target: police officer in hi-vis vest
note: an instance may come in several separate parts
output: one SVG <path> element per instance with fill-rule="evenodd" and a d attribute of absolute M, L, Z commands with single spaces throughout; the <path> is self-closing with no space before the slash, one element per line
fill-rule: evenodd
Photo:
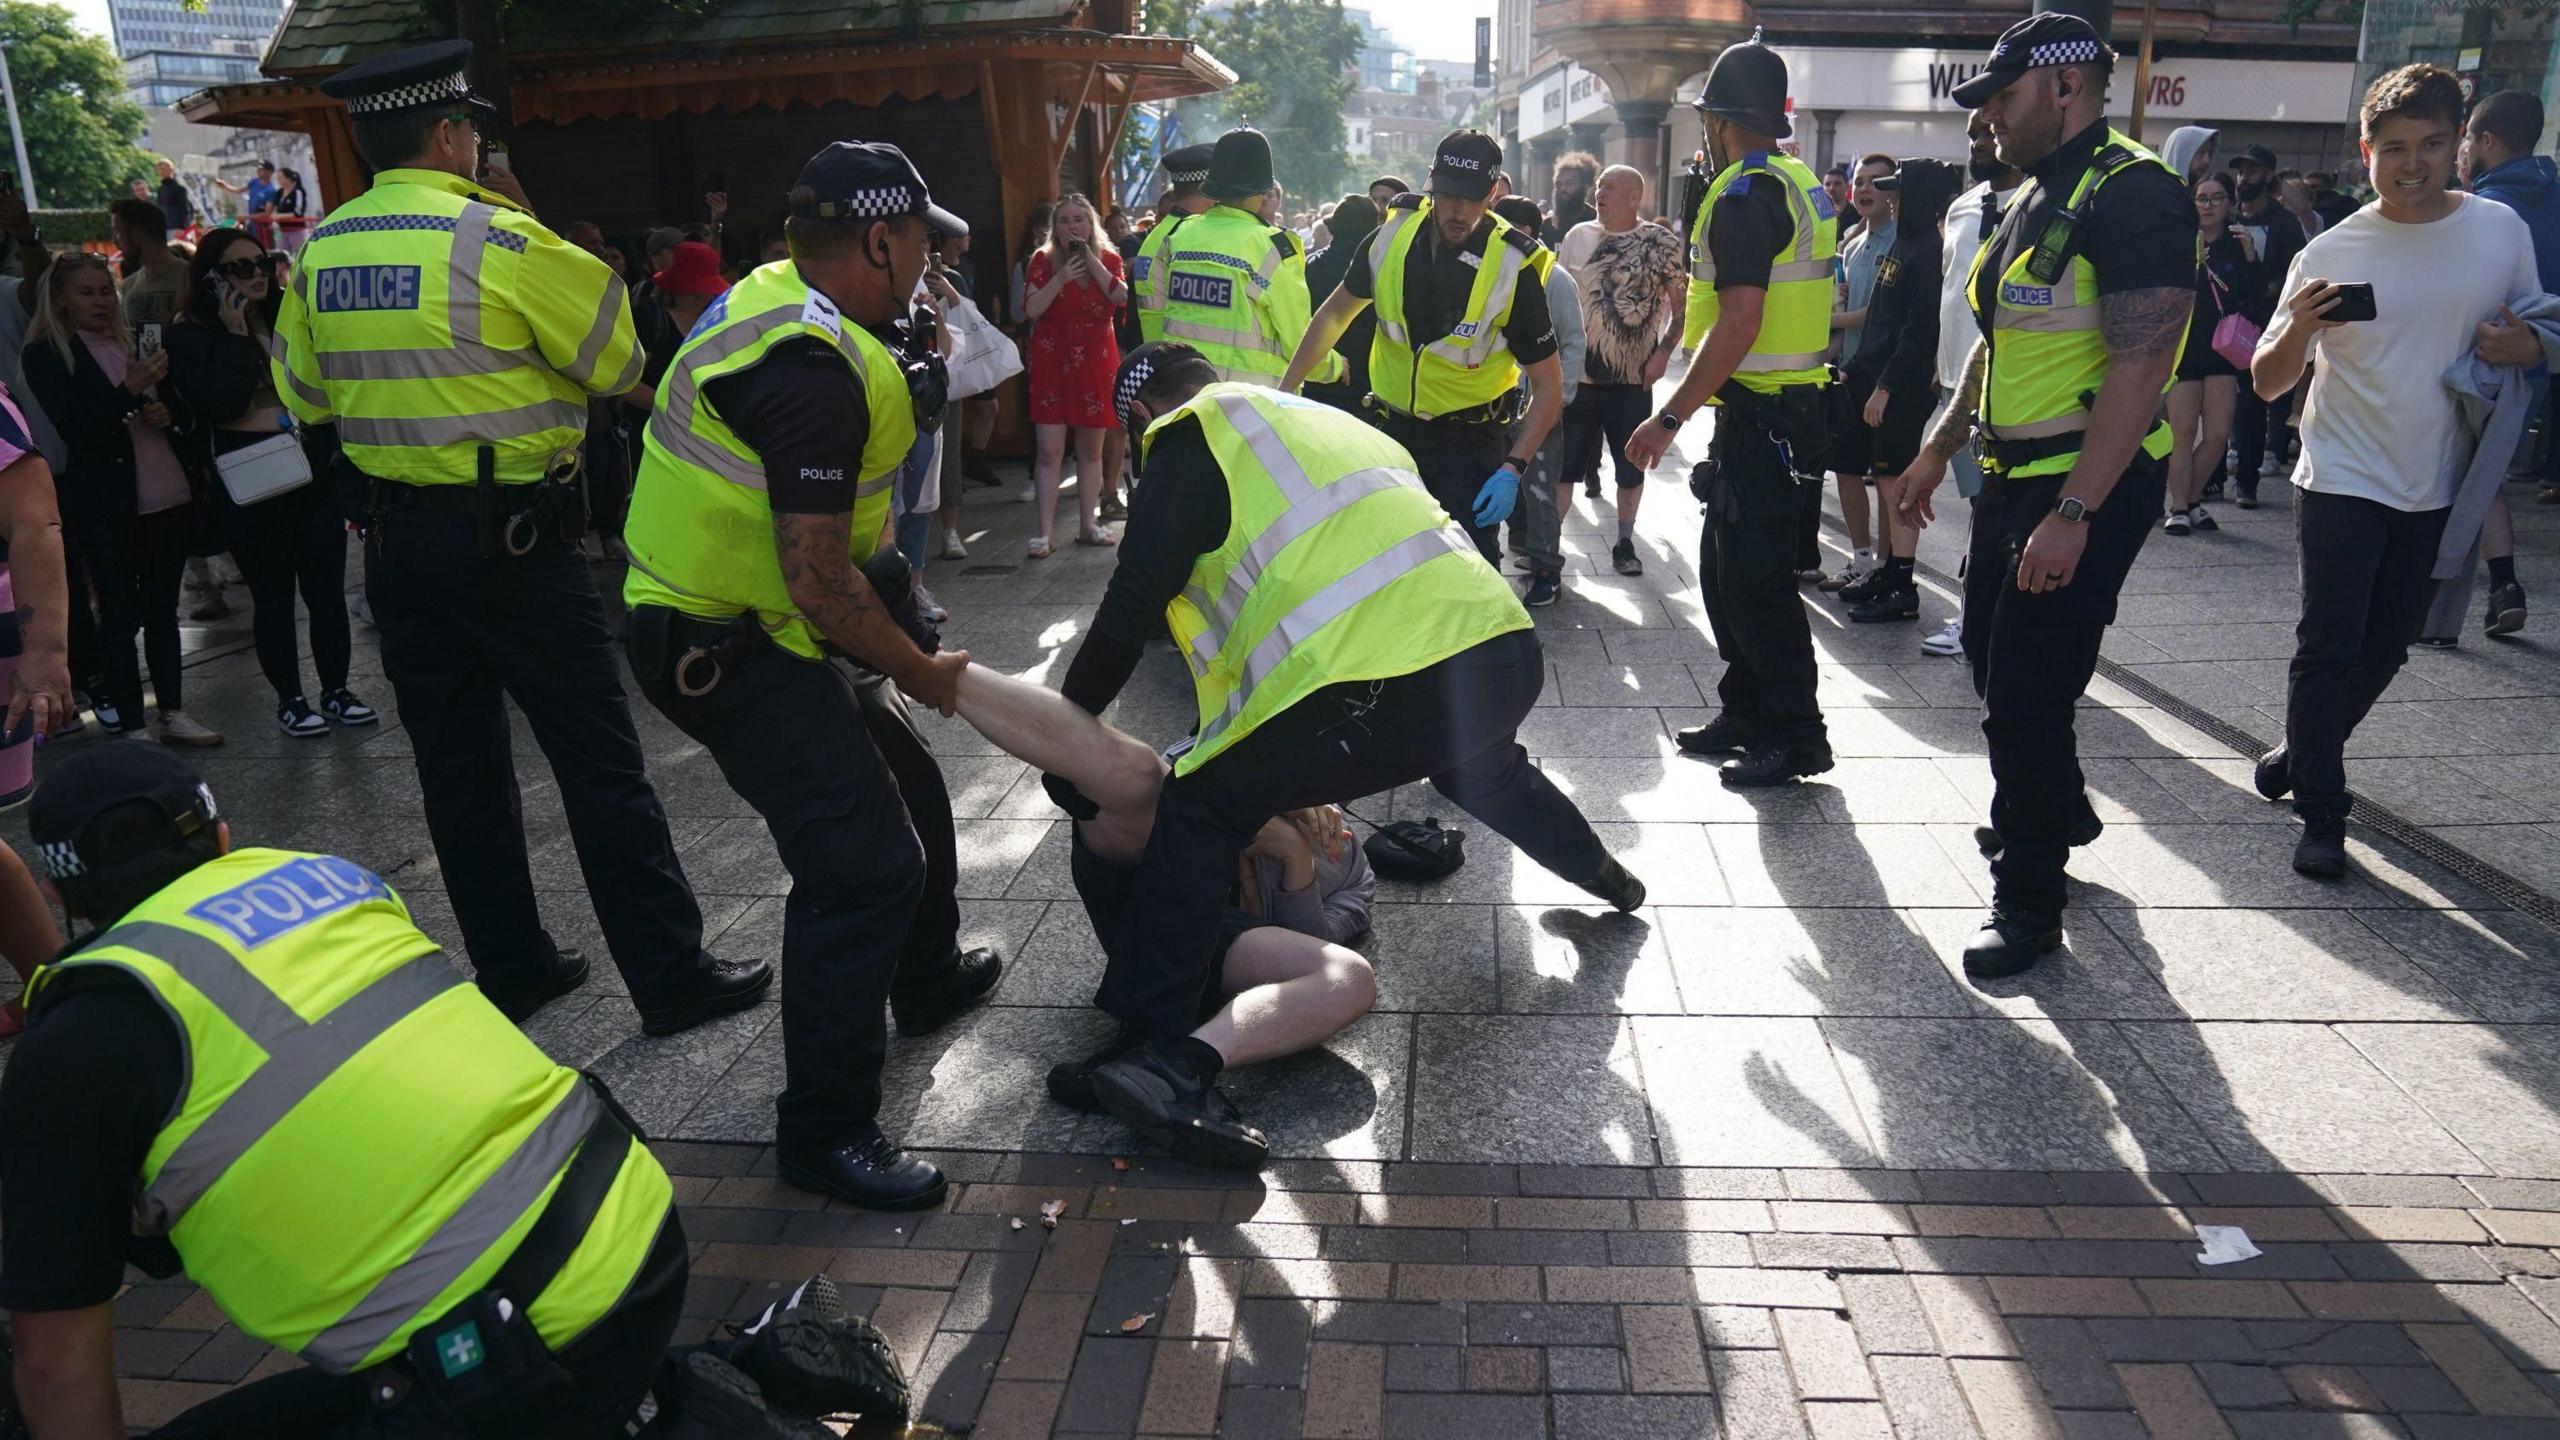
<path fill-rule="evenodd" d="M 1563 374 L 1543 284 L 1554 257 L 1538 240 L 1491 213 L 1503 154 L 1492 136 L 1470 129 L 1452 132 L 1439 143 L 1428 179 L 1429 195 L 1399 194 L 1301 339 L 1282 386 L 1292 392 L 1340 360 L 1331 350 L 1364 306 L 1375 305 L 1377 325 L 1370 353 L 1371 402 L 1388 434 L 1416 459 L 1424 483 L 1490 562 L 1500 562 L 1499 528 L 1514 507 L 1522 480 L 1562 413 Z"/>
<path fill-rule="evenodd" d="M 937 767 L 892 698 L 839 657 L 849 657 L 948 714 L 965 651 L 927 655 L 893 611 L 913 608 L 894 549 L 879 555 L 896 479 L 920 426 L 939 423 L 940 370 L 906 362 L 880 338 L 905 318 L 933 233 L 966 234 L 966 224 L 933 204 L 923 178 L 895 145 L 836 142 L 807 161 L 789 198 L 788 259 L 758 267 L 717 299 L 676 354 L 656 393 L 625 532 L 632 669 L 650 702 L 713 755 L 729 785 L 765 819 L 792 882 L 783 929 L 785 1084 L 778 1101 L 776 1164 L 785 1180 L 876 1209 L 930 1208 L 946 1191 L 938 1168 L 899 1149 L 877 1126 L 887 1007 L 904 1033 L 924 1033 L 976 1003 L 997 984 L 1002 966 L 991 950 L 958 954 L 951 806 Z M 864 566 L 889 565 L 876 589 Z"/>
<path fill-rule="evenodd" d="M 2103 118 L 2113 53 L 2085 20 L 2049 11 L 2018 22 L 2001 35 L 1983 72 L 1954 90 L 1955 102 L 1983 114 L 2002 160 L 2031 177 L 1971 264 L 1969 294 L 1981 337 L 1919 457 L 1904 474 L 1902 512 L 1925 525 L 1949 459 L 1978 434 L 1985 485 L 1974 505 L 1964 600 L 1963 645 L 1985 707 L 1983 726 L 1994 783 L 1990 823 L 1976 834 L 1992 865 L 1993 912 L 1963 951 L 1967 973 L 1988 978 L 2019 972 L 2061 944 L 2067 851 L 2100 833 L 2076 755 L 2075 705 L 2091 678 L 2120 588 L 2162 509 L 2170 431 L 2160 412 L 2188 326 L 2199 255 L 2193 208 L 2180 177 Z"/>
<path fill-rule="evenodd" d="M 1645 887 L 1610 855 L 1577 807 L 1532 764 L 1515 736 L 1544 683 L 1543 652 L 1524 608 L 1423 485 L 1409 453 L 1377 429 L 1332 407 L 1260 386 L 1219 382 L 1217 368 L 1183 342 L 1158 342 L 1125 356 L 1113 399 L 1143 464 L 1143 479 L 1101 609 L 1062 682 L 1066 698 L 1098 715 L 1120 694 L 1159 624 L 1193 673 L 1197 704 L 1196 734 L 1162 788 L 1150 837 L 1125 893 L 1097 900 L 1088 866 L 1074 868 L 1109 959 L 1097 1002 L 1124 1025 L 1120 1039 L 1086 1061 L 1097 1101 L 1145 1137 L 1200 1163 L 1259 1166 L 1268 1144 L 1210 1089 L 1223 1061 L 1213 1047 L 1193 1038 L 1235 862 L 1266 821 L 1288 809 L 1345 801 L 1423 779 L 1550 870 L 1624 912 L 1642 906 Z M 1096 812 L 1054 776 L 1049 790 L 1079 819 Z"/>
<path fill-rule="evenodd" d="M 1270 222 L 1268 211 L 1274 180 L 1272 153 L 1265 135 L 1245 127 L 1228 132 L 1215 141 L 1201 187 L 1207 204 L 1199 212 L 1159 220 L 1145 242 L 1155 248 L 1133 283 L 1144 340 L 1175 339 L 1190 344 L 1229 380 L 1276 386 L 1307 323 L 1311 306 L 1302 251 L 1294 234 Z M 1326 378 L 1339 378 L 1338 358 Z"/>
<path fill-rule="evenodd" d="M 348 460 L 371 484 L 367 590 L 403 723 L 413 743 L 425 814 L 458 924 L 483 990 L 515 1020 L 584 983 L 588 962 L 545 932 L 529 869 L 505 703 L 511 697 L 550 762 L 600 929 L 648 1034 L 668 1034 L 757 1003 L 772 981 L 769 964 L 721 962 L 703 953 L 701 915 L 678 863 L 619 682 L 603 614 L 577 535 L 575 459 L 586 430 L 587 397 L 629 390 L 643 369 L 622 284 L 600 260 L 547 231 L 516 197 L 479 185 L 481 102 L 465 82 L 468 42 L 442 41 L 389 52 L 330 76 L 322 89 L 347 103 L 356 146 L 375 174 L 371 188 L 332 213 L 305 244 L 275 326 L 272 372 L 278 395 L 304 423 L 335 422 Z"/>
<path fill-rule="evenodd" d="M 1828 438 L 1822 418 L 1838 220 L 1817 176 L 1775 142 L 1790 133 L 1785 62 L 1755 39 L 1724 49 L 1697 100 L 1714 174 L 1692 230 L 1688 330 L 1696 350 L 1686 376 L 1658 417 L 1637 429 L 1625 448 L 1629 460 L 1648 468 L 1663 459 L 1676 432 L 1704 403 L 1718 406 L 1706 459 L 1694 468 L 1690 487 L 1706 508 L 1698 571 L 1706 616 L 1726 669 L 1717 686 L 1721 710 L 1709 724 L 1679 732 L 1676 743 L 1688 754 L 1730 754 L 1719 774 L 1729 786 L 1769 786 L 1831 770 L 1834 761 L 1816 696 L 1817 671 L 1809 624 L 1794 578 L 1804 486 L 1818 485 Z"/>
<path fill-rule="evenodd" d="M 1181 222 L 1210 210 L 1212 203 L 1204 189 L 1213 156 L 1213 144 L 1201 143 L 1164 153 L 1161 163 L 1172 185 L 1154 223 L 1148 228 L 1130 265 L 1130 286 L 1137 309 L 1137 322 L 1143 340 L 1162 340 L 1167 309 L 1156 296 L 1164 281 L 1164 249 Z"/>
<path fill-rule="evenodd" d="M 28 812 L 40 864 L 69 916 L 97 928 L 37 971 L 28 988 L 28 1024 L 0 1085 L 0 1288 L 10 1314 L 18 1416 L 39 1439 L 122 1436 L 111 1311 L 129 1259 L 160 1275 L 182 1270 L 244 1335 L 305 1363 L 209 1401 L 153 1434 L 184 1437 L 489 1436 L 597 1440 L 621 1435 L 665 1357 L 685 1293 L 687 1256 L 668 1177 L 603 1090 L 543 1054 L 438 952 L 382 878 L 340 857 L 235 847 L 208 788 L 172 751 L 131 743 L 79 751 L 44 780 Z"/>

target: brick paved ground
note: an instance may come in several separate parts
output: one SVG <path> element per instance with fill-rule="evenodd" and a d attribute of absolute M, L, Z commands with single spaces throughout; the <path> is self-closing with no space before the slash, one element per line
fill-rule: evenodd
<path fill-rule="evenodd" d="M 1720 670 L 1694 594 L 1695 513 L 1667 467 L 1644 516 L 1642 579 L 1607 574 L 1604 510 L 1576 509 L 1571 593 L 1538 619 L 1551 677 L 1524 739 L 1653 886 L 1642 915 L 1610 918 L 1481 835 L 1466 871 L 1439 887 L 1381 886 L 1378 1010 L 1319 1052 L 1230 1077 L 1284 1159 L 1253 1188 L 1132 1153 L 1118 1129 L 1047 1105 L 1037 1076 L 1106 1028 L 1085 1005 L 1101 959 L 1064 877 L 1064 833 L 1030 776 L 956 724 L 930 722 L 961 819 L 966 927 L 1015 965 L 992 1006 L 934 1037 L 894 1043 L 884 1121 L 963 1180 L 946 1215 L 885 1220 L 823 1206 L 766 1178 L 780 1039 L 773 1005 L 666 1041 L 642 1037 L 610 967 L 530 1027 L 559 1058 L 607 1074 L 683 1177 L 700 1329 L 822 1266 L 859 1291 L 920 1372 L 933 1419 L 986 1436 L 1174 1434 L 1479 1437 L 2462 1434 L 2559 1434 L 2560 1272 L 2560 938 L 2448 866 L 2362 831 L 2343 885 L 2293 876 L 2289 816 L 2249 793 L 2245 753 L 2107 677 L 2080 712 L 2083 753 L 2107 835 L 2077 856 L 2069 954 L 2021 978 L 1977 990 L 1954 962 L 1988 895 L 1969 834 L 1989 796 L 1977 715 L 1960 663 L 1921 656 L 1915 628 L 1850 626 L 1829 597 L 1811 597 L 1839 769 L 1802 788 L 1736 796 L 1668 741 L 1704 713 Z M 2560 676 L 2541 616 L 2521 641 L 2418 655 L 2354 745 L 2351 781 L 2431 835 L 2546 893 L 2560 881 Z M 401 729 L 284 739 L 235 619 L 200 631 L 188 705 L 233 736 L 199 758 L 243 840 L 340 851 L 383 871 L 460 959 Z M 2293 602 L 2290 508 L 2273 485 L 2270 506 L 2211 535 L 2150 542 L 2106 647 L 2120 670 L 2260 739 L 2277 732 Z M 978 661 L 1055 683 L 1108 577 L 1107 551 L 1021 560 L 1026 511 L 1006 489 L 969 492 L 972 558 L 930 574 Z M 783 886 L 768 840 L 704 755 L 642 708 L 640 730 L 717 950 L 774 955 Z M 138 1420 L 271 1363 L 183 1289 L 141 1285 L 125 1298 L 121 1356 Z M 547 775 L 519 727 L 535 875 L 556 933 L 597 949 L 596 929 Z M 1154 739 L 1188 724 L 1179 673 L 1153 655 L 1112 718 Z M 2520 504 L 2525 580 L 2560 601 L 2560 511 Z M 2242 1224 L 2267 1253 L 2239 1266 L 2195 1265 L 2192 1224 Z M 1359 806 L 1372 819 L 1450 811 L 1411 790 Z M 1954 504 L 1921 558 L 1952 573 L 1963 520 Z M 369 632 L 359 631 L 358 686 L 390 708 Z M 1054 1235 L 1035 1219 L 1048 1198 L 1069 1206 Z M 1936 585 L 1923 631 L 1953 608 Z"/>

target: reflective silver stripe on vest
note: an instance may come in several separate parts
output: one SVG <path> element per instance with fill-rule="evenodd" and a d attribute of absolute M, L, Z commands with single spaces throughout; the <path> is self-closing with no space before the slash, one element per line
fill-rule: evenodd
<path fill-rule="evenodd" d="M 481 263 L 496 209 L 479 201 L 466 202 L 455 220 L 448 279 L 448 320 L 451 337 L 457 345 L 480 343 Z"/>
<path fill-rule="evenodd" d="M 1461 343 L 1454 331 L 1426 346 L 1424 352 L 1469 368 L 1481 367 L 1504 342 L 1501 322 L 1507 318 L 1527 256 L 1508 243 L 1495 237 L 1488 242 L 1488 254 L 1498 247 L 1501 256 L 1492 287 L 1480 312 L 1465 317 L 1477 327 L 1473 335 Z"/>
<path fill-rule="evenodd" d="M 1257 328 L 1235 329 L 1202 322 L 1168 318 L 1163 324 L 1166 337 L 1201 341 L 1269 355 L 1280 361 L 1280 367 L 1271 374 L 1283 373 L 1293 351 Z"/>
<path fill-rule="evenodd" d="M 1310 641 L 1318 631 L 1359 604 L 1378 595 L 1401 577 L 1446 554 L 1477 554 L 1475 544 L 1450 523 L 1403 540 L 1331 583 L 1282 617 L 1246 658 L 1239 686 L 1230 697 L 1224 714 L 1201 732 L 1200 746 L 1210 745 L 1243 713 L 1256 689 L 1283 663 L 1293 649 Z"/>
<path fill-rule="evenodd" d="M 1158 226 L 1161 236 L 1154 255 L 1148 257 L 1148 274 L 1140 283 L 1145 287 L 1139 294 L 1141 309 L 1161 312 L 1169 302 L 1163 270 L 1171 264 L 1170 243 L 1175 232 L 1183 222 L 1193 217 L 1187 213 L 1177 215 Z M 1156 238 L 1157 232 L 1150 232 L 1150 238 Z"/>
<path fill-rule="evenodd" d="M 1982 425 L 1981 432 L 1985 438 L 1999 441 L 2047 438 L 2086 431 L 2089 418 L 2087 410 L 2076 410 L 2041 421 L 2002 426 Z"/>
<path fill-rule="evenodd" d="M 341 437 L 346 443 L 388 447 L 441 447 L 522 438 L 561 428 L 584 430 L 587 412 L 583 401 L 546 400 L 508 410 L 449 416 L 392 418 L 343 416 L 338 421 Z"/>
<path fill-rule="evenodd" d="M 560 368 L 558 373 L 583 387 L 591 382 L 594 372 L 627 312 L 627 302 L 625 288 L 621 279 L 608 273 L 608 282 L 589 331 L 569 364 Z"/>
<path fill-rule="evenodd" d="M 1819 368 L 1828 360 L 1828 352 L 1783 353 L 1755 352 L 1748 352 L 1736 369 L 1736 374 L 1777 373 Z"/>
<path fill-rule="evenodd" d="M 1406 226 L 1419 218 L 1419 210 L 1396 211 L 1377 230 L 1369 243 L 1369 256 L 1372 279 L 1373 295 L 1377 285 L 1377 276 L 1384 273 L 1397 235 Z M 1389 317 L 1381 311 L 1376 316 L 1377 327 L 1394 344 L 1410 349 L 1408 335 L 1401 316 Z"/>
<path fill-rule="evenodd" d="M 331 408 L 327 394 L 305 381 L 293 372 L 290 348 L 280 334 L 270 331 L 267 337 L 266 348 L 272 362 L 271 373 L 281 377 L 297 398 L 316 409 L 327 411 Z"/>
<path fill-rule="evenodd" d="M 498 1166 L 444 1223 L 351 1309 L 301 1349 L 301 1357 L 315 1366 L 341 1373 L 351 1371 L 485 1257 L 535 1205 L 573 1156 L 602 1107 L 591 1089 L 582 1081 L 541 1121 L 523 1145 Z M 530 1304 L 530 1297 L 514 1297 L 517 1304 Z"/>
<path fill-rule="evenodd" d="M 1808 197 L 1789 176 L 1765 165 L 1741 170 L 1736 178 L 1765 173 L 1780 183 L 1789 206 L 1796 233 L 1791 247 L 1796 259 L 1772 264 L 1770 284 L 1831 278 L 1830 262 L 1811 258 L 1816 224 Z M 1717 271 L 1703 234 L 1692 241 L 1694 253 L 1690 266 L 1692 278 L 1712 283 Z M 1710 213 L 1716 197 L 1711 195 L 1701 213 L 1702 220 Z"/>
<path fill-rule="evenodd" d="M 540 365 L 539 357 L 530 352 L 498 349 L 476 342 L 459 342 L 449 348 L 322 352 L 317 358 L 324 381 L 382 381 L 437 380 L 506 373 L 527 365 Z"/>
<path fill-rule="evenodd" d="M 1831 276 L 1831 265 L 1827 262 L 1815 260 L 1786 262 L 1773 265 L 1770 276 L 1772 284 L 1816 280 L 1828 280 Z"/>
<path fill-rule="evenodd" d="M 748 349 L 773 332 L 799 323 L 806 307 L 795 302 L 735 319 L 699 344 L 679 353 L 672 376 L 662 382 L 657 405 L 649 420 L 649 435 L 675 456 L 741 486 L 761 491 L 766 488 L 761 462 L 744 459 L 694 433 L 691 428 L 704 369 Z M 838 346 L 849 358 L 859 383 L 863 373 L 863 359 L 849 347 Z"/>

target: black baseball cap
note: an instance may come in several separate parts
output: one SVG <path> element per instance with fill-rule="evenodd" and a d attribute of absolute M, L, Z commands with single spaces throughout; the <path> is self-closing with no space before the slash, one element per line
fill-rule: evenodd
<path fill-rule="evenodd" d="M 2098 62 L 2112 65 L 2112 52 L 2088 21 L 2059 11 L 2045 11 L 2016 22 L 2000 35 L 1982 72 L 1954 88 L 1950 98 L 1965 110 L 1978 109 L 2029 70 L 2054 66 Z"/>
<path fill-rule="evenodd" d="M 882 142 L 841 141 L 830 144 L 811 158 L 799 174 L 791 200 L 792 215 L 825 220 L 882 219 L 911 214 L 923 217 L 932 229 L 946 235 L 968 235 L 969 224 L 933 203 L 928 187 L 913 163 L 897 145 Z"/>
<path fill-rule="evenodd" d="M 2271 170 L 2279 168 L 2281 164 L 2276 154 L 2264 144 L 2251 144 L 2243 149 L 2234 160 L 2235 164 L 2247 164 Z"/>
<path fill-rule="evenodd" d="M 1504 157 L 1500 145 L 1492 136 L 1478 129 L 1460 129 L 1449 134 L 1437 146 L 1427 181 L 1429 193 L 1471 200 L 1485 199 L 1490 194 Z"/>
<path fill-rule="evenodd" d="M 468 40 L 446 39 L 393 49 L 350 66 L 318 82 L 322 92 L 346 103 L 350 116 L 363 117 L 421 109 L 467 107 L 483 113 L 495 113 L 491 102 L 472 93 L 466 72 L 474 48 Z"/>
<path fill-rule="evenodd" d="M 107 871 L 180 842 L 213 824 L 219 816 L 211 790 L 193 768 L 166 747 L 142 741 L 127 740 L 85 747 L 57 767 L 39 785 L 28 807 L 29 831 L 45 874 L 57 882 Z"/>

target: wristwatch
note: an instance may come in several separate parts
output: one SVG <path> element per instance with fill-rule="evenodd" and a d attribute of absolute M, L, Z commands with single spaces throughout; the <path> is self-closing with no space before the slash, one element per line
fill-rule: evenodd
<path fill-rule="evenodd" d="M 1505 457 L 1504 466 L 1513 470 L 1515 474 L 1525 477 L 1529 472 L 1533 462 L 1529 459 L 1514 455 Z"/>
<path fill-rule="evenodd" d="M 1668 432 L 1676 433 L 1680 429 L 1683 422 L 1668 411 L 1664 411 L 1655 417 L 1655 422 Z"/>
<path fill-rule="evenodd" d="M 2086 523 L 2092 513 L 2078 497 L 2064 496 L 2055 504 L 2053 513 L 2069 523 Z"/>

